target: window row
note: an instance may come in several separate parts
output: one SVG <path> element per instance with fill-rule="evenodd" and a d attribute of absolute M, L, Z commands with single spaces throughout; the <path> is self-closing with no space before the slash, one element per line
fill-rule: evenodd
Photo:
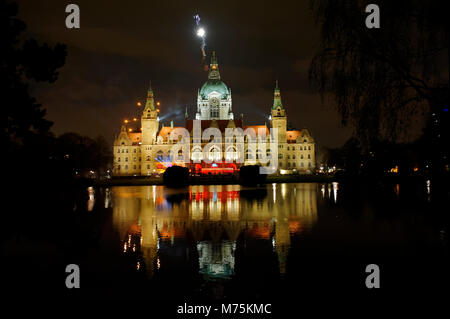
<path fill-rule="evenodd" d="M 117 157 L 117 162 L 121 162 L 121 157 Z M 128 157 L 125 157 L 124 160 L 126 162 L 128 162 Z M 135 161 L 136 163 L 137 159 L 135 156 L 133 159 L 134 163 Z M 138 158 L 139 162 L 141 162 L 141 157 Z M 149 159 L 151 157 L 148 157 L 148 161 Z"/>
<path fill-rule="evenodd" d="M 129 153 L 129 150 L 127 149 L 118 149 L 117 153 Z M 134 148 L 133 151 L 133 153 L 137 153 L 137 152 L 141 153 L 141 149 Z"/>

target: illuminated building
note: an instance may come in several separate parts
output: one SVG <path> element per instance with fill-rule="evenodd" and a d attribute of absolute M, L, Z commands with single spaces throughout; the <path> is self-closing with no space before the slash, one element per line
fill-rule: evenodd
<path fill-rule="evenodd" d="M 236 120 L 232 110 L 232 103 L 231 90 L 221 79 L 217 58 L 213 52 L 209 70 L 208 79 L 198 92 L 195 119 L 200 121 L 200 137 L 206 128 L 217 128 L 222 134 L 222 139 L 208 149 L 205 154 L 204 147 L 211 142 L 194 139 L 194 120 L 189 120 L 187 113 L 185 126 L 179 128 L 189 132 L 190 140 L 180 144 L 186 145 L 173 152 L 173 147 L 179 141 L 172 141 L 170 137 L 172 132 L 176 132 L 172 120 L 170 126 L 160 126 L 158 114 L 158 110 L 155 105 L 153 89 L 149 87 L 146 103 L 142 113 L 140 131 L 134 131 L 126 124 L 137 125 L 136 121 L 125 121 L 120 133 L 115 139 L 113 149 L 114 155 L 113 172 L 114 176 L 146 176 L 156 173 L 163 173 L 167 167 L 174 165 L 189 166 L 192 173 L 205 174 L 215 174 L 234 173 L 242 165 L 261 164 L 261 158 L 271 158 L 270 145 L 264 155 L 257 152 L 255 145 L 262 142 L 258 137 L 227 141 L 225 134 L 226 128 L 247 130 L 252 128 L 257 135 L 259 129 L 266 132 L 266 145 L 270 143 L 270 128 L 276 128 L 278 144 L 271 147 L 276 147 L 278 160 L 277 173 L 281 174 L 302 173 L 311 173 L 315 167 L 315 141 L 307 129 L 287 131 L 287 113 L 281 99 L 281 93 L 276 81 L 273 103 L 270 109 L 270 126 L 265 125 L 244 125 L 244 116 Z M 189 150 L 190 157 L 186 160 L 182 150 Z M 240 157 L 243 161 L 238 163 Z"/>

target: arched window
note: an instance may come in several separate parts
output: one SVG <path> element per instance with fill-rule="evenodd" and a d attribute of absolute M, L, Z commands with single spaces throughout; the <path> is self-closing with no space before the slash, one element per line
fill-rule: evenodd
<path fill-rule="evenodd" d="M 251 159 L 249 160 L 253 159 L 252 153 L 248 148 L 245 152 L 245 159 L 248 159 L 246 160 Z"/>
<path fill-rule="evenodd" d="M 256 158 L 258 159 L 262 159 L 262 154 L 260 149 L 257 149 L 256 154 Z"/>
<path fill-rule="evenodd" d="M 183 152 L 182 150 L 178 150 L 177 155 L 177 160 L 179 161 L 183 160 Z"/>
<path fill-rule="evenodd" d="M 194 148 L 192 151 L 192 160 L 195 161 L 201 161 L 203 158 L 202 154 L 202 150 L 199 148 Z"/>
<path fill-rule="evenodd" d="M 209 152 L 209 153 L 208 157 L 210 161 L 220 161 L 221 159 L 221 154 L 220 150 L 216 147 L 212 147 Z"/>
<path fill-rule="evenodd" d="M 237 153 L 235 148 L 233 147 L 229 147 L 226 151 L 226 153 L 225 157 L 227 161 L 235 161 L 237 158 Z"/>

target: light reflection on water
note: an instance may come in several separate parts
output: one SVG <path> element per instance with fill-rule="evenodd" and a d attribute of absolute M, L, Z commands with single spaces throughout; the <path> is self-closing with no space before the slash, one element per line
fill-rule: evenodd
<path fill-rule="evenodd" d="M 123 253 L 136 255 L 136 270 L 145 271 L 150 278 L 159 269 L 165 267 L 164 262 L 174 262 L 169 258 L 159 258 L 163 255 L 176 255 L 188 259 L 192 254 L 182 241 L 193 240 L 197 251 L 193 254 L 198 258 L 199 272 L 205 279 L 230 278 L 234 275 L 236 246 L 239 236 L 251 239 L 269 241 L 278 258 L 279 270 L 282 275 L 286 270 L 286 261 L 291 242 L 291 237 L 309 232 L 317 221 L 317 195 L 318 185 L 311 183 L 269 185 L 263 189 L 242 188 L 238 185 L 191 186 L 183 190 L 173 190 L 158 186 L 112 187 L 113 215 L 113 225 L 123 239 Z M 337 184 L 333 193 L 329 190 L 328 195 L 337 198 Z"/>

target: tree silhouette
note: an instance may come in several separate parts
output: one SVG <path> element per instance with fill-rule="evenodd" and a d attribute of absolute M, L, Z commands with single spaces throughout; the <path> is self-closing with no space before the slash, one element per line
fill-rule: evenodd
<path fill-rule="evenodd" d="M 444 0 L 427 1 L 411 0 L 389 1 L 381 0 L 377 2 L 381 13 L 381 27 L 377 29 L 367 29 L 365 23 L 365 7 L 372 1 L 354 1 L 312 0 L 311 6 L 321 31 L 319 48 L 310 65 L 310 80 L 312 85 L 320 90 L 322 96 L 330 94 L 334 99 L 344 125 L 352 124 L 362 146 L 367 149 L 375 140 L 386 139 L 394 141 L 411 127 L 414 116 L 427 115 L 443 107 L 448 101 L 449 44 L 448 35 L 446 4 Z"/>
<path fill-rule="evenodd" d="M 44 157 L 48 156 L 49 139 L 51 139 L 49 132 L 52 123 L 44 118 L 46 111 L 29 93 L 29 86 L 31 82 L 54 82 L 58 76 L 57 70 L 65 64 L 66 47 L 60 43 L 52 47 L 45 43 L 41 45 L 33 38 L 25 39 L 23 33 L 26 28 L 25 23 L 17 18 L 18 7 L 15 2 L 0 0 L 0 31 L 2 40 L 0 44 L 0 92 L 2 103 L 0 111 L 2 115 L 0 138 L 4 147 L 3 151 L 8 167 L 7 173 L 13 177 L 23 171 L 23 165 L 38 164 Z"/>

